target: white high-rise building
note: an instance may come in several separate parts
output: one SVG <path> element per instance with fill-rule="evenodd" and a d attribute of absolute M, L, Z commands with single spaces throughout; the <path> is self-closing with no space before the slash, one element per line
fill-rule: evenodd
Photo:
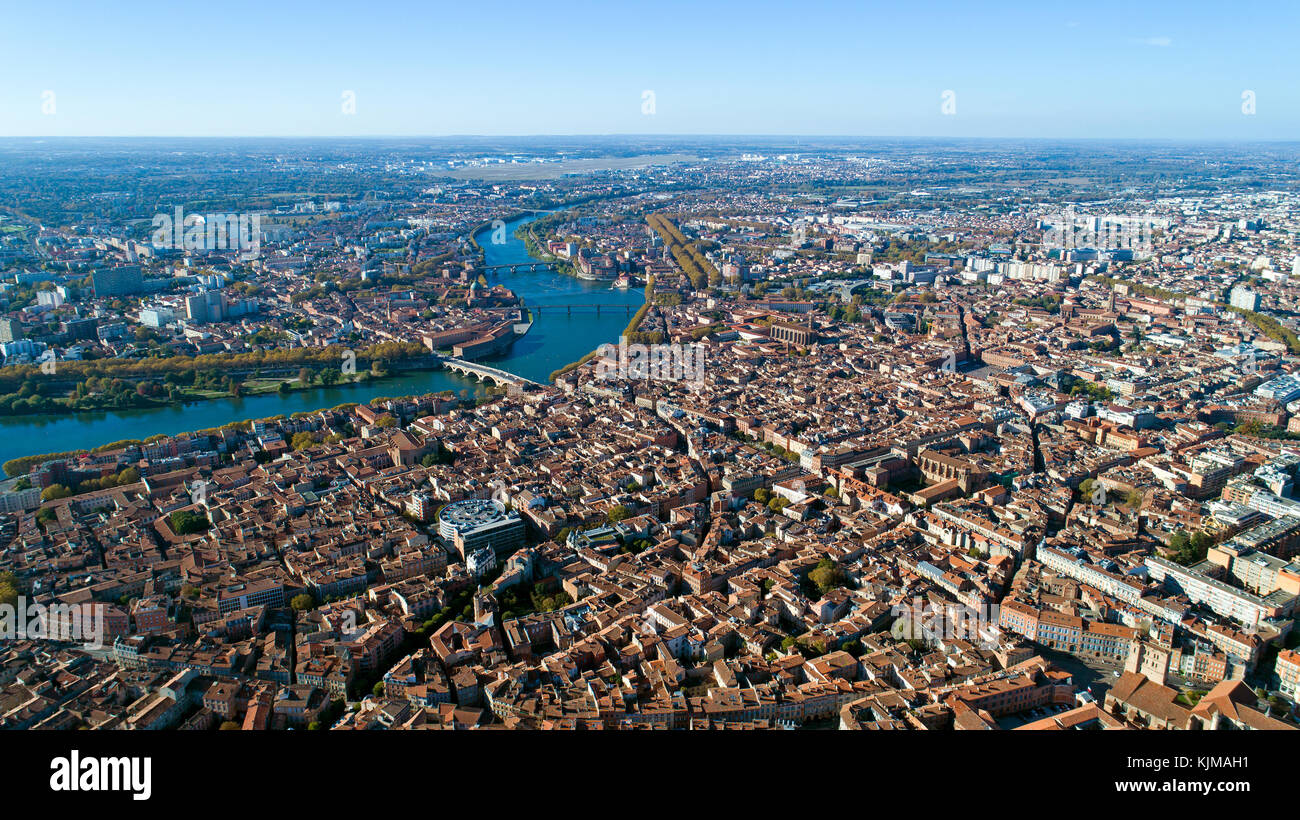
<path fill-rule="evenodd" d="M 1234 307 L 1251 311 L 1257 311 L 1260 305 L 1260 297 L 1258 293 L 1245 287 L 1237 286 L 1232 289 L 1230 293 L 1230 304 Z"/>

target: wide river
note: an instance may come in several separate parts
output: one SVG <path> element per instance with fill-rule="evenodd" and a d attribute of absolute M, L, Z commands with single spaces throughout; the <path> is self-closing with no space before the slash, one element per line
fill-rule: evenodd
<path fill-rule="evenodd" d="M 0 417 L 0 463 L 23 455 L 91 448 L 111 442 L 216 427 L 231 422 L 326 408 L 349 402 L 364 402 L 379 396 L 400 396 L 452 390 L 481 389 L 479 382 L 444 371 L 422 371 L 366 383 L 231 399 L 216 399 L 158 408 L 59 415 Z M 508 273 L 489 279 L 509 286 L 529 305 L 601 304 L 613 307 L 597 315 L 592 309 L 541 311 L 528 334 L 515 342 L 507 352 L 480 361 L 540 382 L 546 382 L 551 372 L 578 359 L 604 342 L 615 341 L 630 319 L 625 305 L 635 312 L 644 300 L 642 289 L 616 290 L 607 283 L 593 283 L 549 271 Z M 488 232 L 480 235 L 487 265 L 515 264 L 532 261 L 523 242 L 514 237 L 515 229 L 537 217 L 529 216 L 507 223 L 505 244 L 491 244 Z"/>

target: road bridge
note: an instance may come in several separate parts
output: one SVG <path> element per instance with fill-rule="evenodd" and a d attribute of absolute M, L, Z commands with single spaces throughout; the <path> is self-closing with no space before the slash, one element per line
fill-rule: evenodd
<path fill-rule="evenodd" d="M 484 382 L 490 382 L 498 386 L 509 386 L 530 387 L 541 386 L 540 384 L 524 377 L 497 368 L 451 357 L 442 359 L 446 369 L 468 377 L 473 376 Z"/>

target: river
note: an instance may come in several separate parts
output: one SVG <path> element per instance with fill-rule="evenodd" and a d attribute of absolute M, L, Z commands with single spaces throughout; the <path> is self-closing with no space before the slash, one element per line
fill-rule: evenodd
<path fill-rule="evenodd" d="M 35 415 L 0 417 L 0 462 L 31 454 L 87 449 L 120 440 L 214 428 L 230 422 L 318 410 L 350 402 L 362 403 L 379 396 L 397 396 L 466 389 L 480 390 L 480 382 L 443 371 L 419 371 L 361 384 L 244 397 L 209 400 L 156 408 L 42 416 Z M 604 343 L 615 341 L 630 319 L 625 305 L 634 313 L 644 300 L 642 289 L 615 290 L 607 283 L 588 282 L 550 271 L 503 274 L 489 280 L 506 284 L 529 305 L 598 304 L 612 306 L 598 315 L 588 309 L 568 315 L 562 310 L 540 312 L 529 332 L 503 353 L 479 361 L 539 382 L 547 382 L 551 372 L 577 359 Z M 506 223 L 507 241 L 501 245 L 481 240 L 487 265 L 517 264 L 532 261 L 523 242 L 513 236 L 516 229 L 537 217 L 527 216 Z"/>

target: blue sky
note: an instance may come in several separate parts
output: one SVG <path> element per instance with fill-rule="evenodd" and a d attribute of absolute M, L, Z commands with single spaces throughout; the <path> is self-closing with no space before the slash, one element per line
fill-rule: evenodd
<path fill-rule="evenodd" d="M 0 136 L 286 136 L 519 134 L 794 134 L 903 136 L 1300 139 L 1299 2 L 1137 2 L 816 2 L 619 2 L 295 2 L 67 2 L 7 2 L 0 42 Z M 1243 91 L 1254 91 L 1255 115 L 1242 114 Z M 942 114 L 943 92 L 954 91 L 956 114 Z M 355 114 L 343 114 L 344 91 L 355 93 Z M 645 91 L 654 91 L 654 114 L 642 113 Z"/>

